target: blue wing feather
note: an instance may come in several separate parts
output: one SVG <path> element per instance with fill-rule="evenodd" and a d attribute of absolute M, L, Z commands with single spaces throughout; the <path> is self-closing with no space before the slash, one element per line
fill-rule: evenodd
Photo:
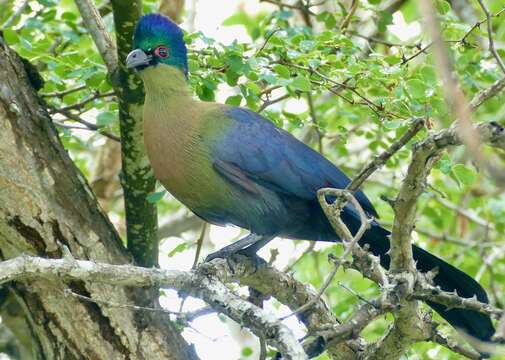
<path fill-rule="evenodd" d="M 315 200 L 318 189 L 325 187 L 345 188 L 349 184 L 350 180 L 345 174 L 323 156 L 295 138 L 287 132 L 274 126 L 271 122 L 254 112 L 243 108 L 230 107 L 226 109 L 225 114 L 231 121 L 231 125 L 224 138 L 214 144 L 213 149 L 213 155 L 215 159 L 221 162 L 229 163 L 242 170 L 248 179 L 273 191 L 306 200 Z M 365 211 L 369 214 L 378 217 L 375 209 L 363 192 L 358 191 L 355 196 Z"/>

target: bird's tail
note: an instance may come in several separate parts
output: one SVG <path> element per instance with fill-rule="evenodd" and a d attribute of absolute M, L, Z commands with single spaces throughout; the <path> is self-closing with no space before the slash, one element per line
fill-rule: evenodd
<path fill-rule="evenodd" d="M 438 267 L 438 272 L 434 279 L 435 286 L 439 286 L 442 290 L 451 292 L 456 291 L 461 297 L 470 298 L 474 296 L 481 302 L 488 303 L 488 298 L 486 293 L 479 283 L 470 276 L 441 259 L 418 247 L 413 244 L 413 257 L 416 262 L 417 269 L 424 273 Z M 469 335 L 482 341 L 490 341 L 495 331 L 493 325 L 489 316 L 473 310 L 458 308 L 453 308 L 449 309 L 445 306 L 441 304 L 433 302 L 426 302 L 431 307 L 455 328 Z M 381 264 L 385 267 L 389 269 L 390 259 L 387 253 L 389 249 L 389 232 L 379 226 L 375 225 L 366 232 L 360 242 L 361 245 L 368 244 L 370 249 L 375 255 L 380 256 Z"/>

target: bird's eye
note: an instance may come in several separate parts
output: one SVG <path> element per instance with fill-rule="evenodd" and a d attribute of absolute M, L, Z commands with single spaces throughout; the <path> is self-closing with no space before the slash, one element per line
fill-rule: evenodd
<path fill-rule="evenodd" d="M 157 57 L 163 58 L 167 58 L 169 55 L 168 48 L 164 46 L 157 46 L 159 47 L 155 48 L 154 53 Z"/>

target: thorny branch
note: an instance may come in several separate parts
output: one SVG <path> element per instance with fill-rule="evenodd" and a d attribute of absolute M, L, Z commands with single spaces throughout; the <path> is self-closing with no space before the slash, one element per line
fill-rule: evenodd
<path fill-rule="evenodd" d="M 333 259 L 334 265 L 332 270 L 327 276 L 323 284 L 317 293 L 316 297 L 296 310 L 292 313 L 282 318 L 283 319 L 287 318 L 293 315 L 299 314 L 311 307 L 314 303 L 318 301 L 331 283 L 342 263 L 353 251 L 365 232 L 369 227 L 369 222 L 365 213 L 360 204 L 351 193 L 345 190 L 327 188 L 323 188 L 318 191 L 318 200 L 320 205 L 337 233 L 342 234 L 341 238 L 344 246 L 344 254 L 339 258 Z M 350 202 L 355 208 L 359 214 L 361 225 L 354 237 L 340 218 L 340 213 L 344 205 L 340 204 Z M 338 199 L 334 203 L 328 204 L 326 196 L 334 196 Z"/>

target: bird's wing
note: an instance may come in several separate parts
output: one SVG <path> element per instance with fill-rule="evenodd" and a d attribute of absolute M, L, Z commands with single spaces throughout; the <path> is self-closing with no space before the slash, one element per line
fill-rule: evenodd
<path fill-rule="evenodd" d="M 274 191 L 309 200 L 315 200 L 318 189 L 325 187 L 344 188 L 349 184 L 350 180 L 345 174 L 323 156 L 295 138 L 287 132 L 274 126 L 271 122 L 254 112 L 243 108 L 231 107 L 225 109 L 225 115 L 230 121 L 230 126 L 223 137 L 211 145 L 214 167 L 219 173 L 230 181 L 249 192 L 258 191 L 258 184 Z M 375 209 L 363 192 L 359 191 L 354 195 L 367 213 L 377 217 Z"/>

